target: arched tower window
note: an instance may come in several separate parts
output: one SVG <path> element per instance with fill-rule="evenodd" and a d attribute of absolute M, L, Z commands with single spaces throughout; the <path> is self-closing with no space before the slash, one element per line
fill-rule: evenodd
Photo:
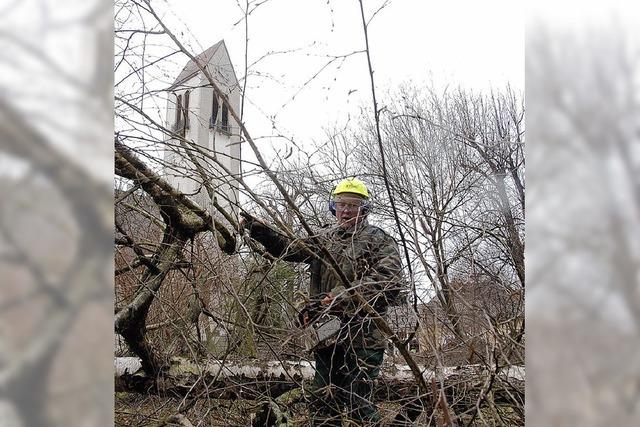
<path fill-rule="evenodd" d="M 179 127 L 182 111 L 182 95 L 178 94 L 177 97 L 176 103 L 175 118 L 175 126 L 177 130 L 178 125 Z"/>
<path fill-rule="evenodd" d="M 210 126 L 211 128 L 215 128 L 217 121 L 218 112 L 219 108 L 219 102 L 216 94 L 214 90 L 212 104 L 212 112 L 210 120 Z"/>
<path fill-rule="evenodd" d="M 189 112 L 190 90 L 185 91 L 184 100 L 184 109 L 183 113 L 184 123 L 184 129 L 188 129 L 189 127 Z"/>
<path fill-rule="evenodd" d="M 224 131 L 228 132 L 230 129 L 229 130 L 228 117 L 228 108 L 226 103 L 223 103 L 222 107 L 221 128 Z M 226 96 L 225 99 L 226 101 Z"/>

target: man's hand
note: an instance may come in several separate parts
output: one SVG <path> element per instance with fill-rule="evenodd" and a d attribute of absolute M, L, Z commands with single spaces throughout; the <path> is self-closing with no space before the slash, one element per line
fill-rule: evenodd
<path fill-rule="evenodd" d="M 307 304 L 298 314 L 298 319 L 299 325 L 303 327 L 307 327 L 311 320 L 317 308 L 312 304 Z"/>
<path fill-rule="evenodd" d="M 309 323 L 310 319 L 309 314 L 308 312 L 304 312 L 303 315 L 303 319 L 302 323 L 303 327 L 307 327 Z"/>
<path fill-rule="evenodd" d="M 347 301 L 343 298 L 340 297 L 341 294 L 336 295 L 335 293 L 329 292 L 320 300 L 320 304 L 324 311 L 330 314 L 339 316 L 343 314 L 346 307 Z"/>
<path fill-rule="evenodd" d="M 301 310 L 298 314 L 298 321 L 301 326 L 305 327 L 321 314 L 324 308 L 322 308 L 324 299 L 327 298 L 327 294 L 323 294 L 319 296 L 318 295 L 318 299 L 314 299 L 308 302 Z"/>
<path fill-rule="evenodd" d="M 331 292 L 330 292 L 321 300 L 321 304 L 324 305 L 330 305 L 333 301 L 335 299 L 335 295 Z"/>

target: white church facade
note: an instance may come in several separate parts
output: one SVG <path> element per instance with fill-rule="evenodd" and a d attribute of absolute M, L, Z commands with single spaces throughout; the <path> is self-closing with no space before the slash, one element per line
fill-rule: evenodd
<path fill-rule="evenodd" d="M 194 158 L 206 176 L 206 180 L 214 189 L 217 203 L 235 217 L 237 213 L 238 195 L 238 184 L 236 180 L 241 174 L 240 163 L 241 155 L 239 127 L 220 97 L 216 95 L 210 82 L 194 61 L 190 60 L 185 66 L 169 89 L 166 113 L 166 126 L 173 134 L 168 138 L 164 154 L 166 164 L 165 173 L 169 182 L 180 191 L 190 197 L 201 206 L 212 212 L 217 212 L 212 207 L 212 200 L 203 184 L 205 179 L 194 164 Z M 205 67 L 237 115 L 241 116 L 240 91 L 237 78 L 224 41 L 220 41 L 196 57 L 199 62 Z M 181 138 L 184 138 L 186 146 L 180 145 Z"/>

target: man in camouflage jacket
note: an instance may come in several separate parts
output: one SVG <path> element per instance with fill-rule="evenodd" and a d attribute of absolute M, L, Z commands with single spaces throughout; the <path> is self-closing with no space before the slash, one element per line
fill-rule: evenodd
<path fill-rule="evenodd" d="M 379 420 L 379 414 L 373 402 L 373 381 L 378 375 L 388 340 L 353 294 L 359 293 L 377 313 L 384 317 L 389 303 L 397 299 L 403 285 L 401 260 L 395 240 L 380 228 L 368 224 L 368 191 L 360 180 L 350 178 L 340 183 L 334 190 L 330 209 L 337 217 L 337 225 L 310 237 L 291 239 L 246 214 L 242 225 L 249 229 L 251 237 L 261 243 L 269 253 L 286 261 L 307 263 L 310 267 L 311 280 L 309 295 L 311 300 L 320 301 L 320 306 L 340 318 L 340 329 L 336 337 L 326 343 L 320 343 L 314 350 L 316 371 L 310 409 L 311 424 L 319 426 L 341 426 L 341 413 L 346 410 L 346 417 L 362 425 L 375 425 Z M 336 266 L 343 274 L 347 281 L 346 285 L 337 272 Z M 304 325 L 310 319 L 305 312 Z"/>

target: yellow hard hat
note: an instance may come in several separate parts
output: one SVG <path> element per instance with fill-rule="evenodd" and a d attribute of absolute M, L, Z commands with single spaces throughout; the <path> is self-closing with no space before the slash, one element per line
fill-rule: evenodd
<path fill-rule="evenodd" d="M 338 184 L 332 192 L 332 196 L 334 196 L 345 193 L 350 193 L 359 195 L 367 199 L 369 198 L 369 193 L 365 183 L 355 177 L 351 177 L 343 180 Z"/>

